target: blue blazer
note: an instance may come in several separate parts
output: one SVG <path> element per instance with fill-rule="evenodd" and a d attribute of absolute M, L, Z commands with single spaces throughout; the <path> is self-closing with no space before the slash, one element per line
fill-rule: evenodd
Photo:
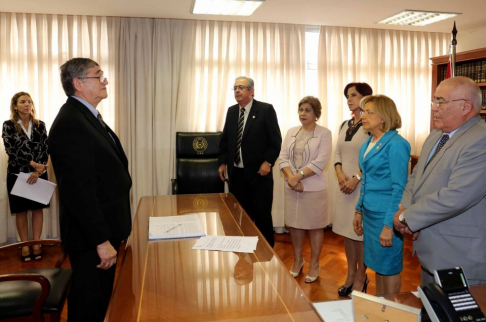
<path fill-rule="evenodd" d="M 359 153 L 359 164 L 363 174 L 360 193 L 360 197 L 357 204 L 356 209 L 361 210 L 365 208 L 370 211 L 385 213 L 384 225 L 393 227 L 393 216 L 398 209 L 407 181 L 408 169 L 408 165 L 410 158 L 410 145 L 405 139 L 400 136 L 396 130 L 390 130 L 383 135 L 376 144 L 374 148 L 364 157 L 364 154 L 372 138 L 368 138 L 362 146 Z"/>

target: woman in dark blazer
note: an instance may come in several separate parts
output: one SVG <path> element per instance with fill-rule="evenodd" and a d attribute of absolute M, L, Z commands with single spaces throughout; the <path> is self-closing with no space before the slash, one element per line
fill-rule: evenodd
<path fill-rule="evenodd" d="M 356 208 L 355 217 L 353 223 L 355 231 L 359 236 L 363 235 L 364 241 L 364 264 L 376 272 L 376 291 L 377 295 L 399 292 L 401 284 L 400 273 L 403 266 L 403 235 L 393 229 L 393 218 L 402 197 L 405 186 L 407 182 L 408 164 L 410 157 L 410 144 L 395 131 L 401 127 L 401 119 L 393 100 L 383 95 L 367 96 L 361 100 L 363 130 L 372 133 L 360 149 L 359 158 L 359 163 L 362 173 L 362 181 L 360 195 Z"/>
<path fill-rule="evenodd" d="M 8 154 L 7 187 L 11 213 L 16 216 L 16 225 L 21 241 L 28 241 L 28 223 L 27 214 L 29 210 L 32 212 L 32 231 L 34 240 L 39 239 L 42 231 L 43 219 L 43 213 L 42 209 L 49 206 L 11 194 L 11 191 L 17 179 L 17 175 L 21 172 L 30 174 L 27 181 L 30 184 L 35 184 L 39 178 L 47 180 L 47 166 L 48 156 L 47 133 L 45 124 L 36 118 L 36 113 L 33 101 L 30 95 L 25 92 L 19 92 L 14 95 L 11 100 L 10 109 L 11 114 L 10 120 L 4 121 L 2 135 L 6 152 Z M 42 259 L 42 254 L 39 245 L 34 245 L 32 254 L 29 247 L 23 247 L 21 253 L 21 259 L 24 261 L 38 260 Z"/>

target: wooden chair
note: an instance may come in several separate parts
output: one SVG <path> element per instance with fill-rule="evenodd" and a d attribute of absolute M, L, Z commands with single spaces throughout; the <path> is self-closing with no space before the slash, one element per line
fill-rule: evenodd
<path fill-rule="evenodd" d="M 410 173 L 412 173 L 414 168 L 418 161 L 419 156 L 415 155 L 411 155 L 410 164 L 411 162 L 411 169 Z"/>
<path fill-rule="evenodd" d="M 61 314 L 67 295 L 71 280 L 72 271 L 68 268 L 62 268 L 61 266 L 66 256 L 64 251 L 61 256 L 53 268 L 37 268 L 0 275 L 0 320 L 8 319 L 10 321 L 15 318 L 30 317 L 31 322 L 45 321 L 44 315 L 49 314 L 49 321 L 60 321 Z M 13 248 L 18 248 L 22 246 L 41 245 L 61 245 L 61 240 L 32 240 L 34 241 L 22 242 L 8 245 L 0 247 L 0 252 L 5 252 Z M 35 261 L 36 266 L 42 261 Z M 20 262 L 20 258 L 16 259 Z"/>

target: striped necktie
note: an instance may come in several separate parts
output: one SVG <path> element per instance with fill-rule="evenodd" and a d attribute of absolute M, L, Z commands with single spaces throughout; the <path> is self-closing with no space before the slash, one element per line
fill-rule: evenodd
<path fill-rule="evenodd" d="M 244 123 L 244 117 L 245 109 L 241 107 L 238 123 L 237 138 L 236 151 L 234 161 L 236 165 L 239 165 L 241 161 L 241 156 L 240 151 L 243 133 Z"/>
<path fill-rule="evenodd" d="M 441 138 L 438 145 L 437 145 L 436 149 L 434 153 L 428 162 L 425 168 L 426 168 L 439 152 L 449 139 L 449 135 L 448 134 L 444 134 Z"/>
<path fill-rule="evenodd" d="M 100 113 L 98 112 L 97 118 L 103 127 L 106 129 L 106 126 L 104 122 Z"/>

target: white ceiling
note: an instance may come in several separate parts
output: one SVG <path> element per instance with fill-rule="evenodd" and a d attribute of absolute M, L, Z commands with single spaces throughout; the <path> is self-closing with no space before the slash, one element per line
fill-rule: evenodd
<path fill-rule="evenodd" d="M 266 0 L 262 6 L 250 17 L 213 16 L 197 15 L 189 14 L 194 0 L 79 0 L 75 1 L 63 0 L 0 0 L 0 12 L 47 13 L 57 14 L 138 17 L 236 21 L 263 22 L 354 27 L 419 31 L 448 32 L 452 31 L 453 19 L 446 20 L 424 27 L 403 27 L 378 25 L 376 22 L 406 9 L 463 13 L 455 18 L 458 32 L 469 33 L 486 27 L 486 0 L 358 0 Z"/>

